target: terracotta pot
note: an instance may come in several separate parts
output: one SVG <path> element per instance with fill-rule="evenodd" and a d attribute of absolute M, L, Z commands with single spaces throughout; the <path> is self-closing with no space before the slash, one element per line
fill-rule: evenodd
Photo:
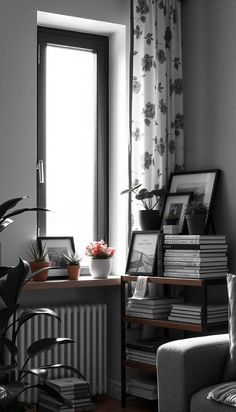
<path fill-rule="evenodd" d="M 111 271 L 111 258 L 103 259 L 90 258 L 89 268 L 90 272 L 94 279 L 102 279 L 106 278 L 110 275 Z"/>
<path fill-rule="evenodd" d="M 30 266 L 32 273 L 40 269 L 43 269 L 44 267 L 48 267 L 52 264 L 49 262 L 41 261 L 43 262 L 30 262 Z M 48 269 L 46 269 L 34 276 L 33 279 L 35 281 L 46 281 L 48 278 Z"/>
<path fill-rule="evenodd" d="M 81 269 L 80 266 L 76 265 L 69 265 L 67 266 L 68 278 L 70 280 L 78 280 L 78 277 L 79 279 Z"/>
<path fill-rule="evenodd" d="M 142 230 L 159 230 L 161 225 L 161 219 L 160 212 L 157 210 L 139 210 L 139 222 Z"/>

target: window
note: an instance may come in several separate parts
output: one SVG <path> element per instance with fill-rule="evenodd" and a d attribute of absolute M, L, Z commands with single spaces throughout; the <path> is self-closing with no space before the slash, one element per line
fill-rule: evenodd
<path fill-rule="evenodd" d="M 74 237 L 76 249 L 82 253 L 89 241 L 102 238 L 108 240 L 108 89 L 108 40 L 107 36 L 102 36 L 43 28 L 38 28 L 38 35 L 38 186 L 38 206 L 43 206 L 53 211 L 45 214 L 39 214 L 38 221 L 39 232 L 41 236 L 62 236 L 69 235 Z"/>

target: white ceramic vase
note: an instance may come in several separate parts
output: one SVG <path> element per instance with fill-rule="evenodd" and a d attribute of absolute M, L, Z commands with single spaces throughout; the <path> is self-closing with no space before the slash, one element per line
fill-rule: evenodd
<path fill-rule="evenodd" d="M 103 259 L 90 258 L 89 268 L 90 272 L 94 279 L 102 279 L 106 278 L 110 275 L 111 271 L 111 258 Z"/>

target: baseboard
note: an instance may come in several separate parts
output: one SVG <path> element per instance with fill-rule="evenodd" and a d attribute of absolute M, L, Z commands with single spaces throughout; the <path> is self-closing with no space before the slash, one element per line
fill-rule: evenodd
<path fill-rule="evenodd" d="M 108 378 L 107 387 L 107 394 L 111 397 L 118 400 L 121 400 L 121 384 L 120 382 L 109 379 Z"/>

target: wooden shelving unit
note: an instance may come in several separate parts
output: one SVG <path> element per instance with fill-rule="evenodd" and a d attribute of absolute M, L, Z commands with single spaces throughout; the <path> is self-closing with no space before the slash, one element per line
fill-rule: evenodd
<path fill-rule="evenodd" d="M 166 285 L 166 287 L 171 286 L 191 287 L 200 288 L 202 312 L 202 323 L 200 324 L 187 323 L 170 321 L 167 319 L 155 320 L 130 316 L 125 316 L 126 296 L 126 288 L 129 283 L 137 281 L 137 276 L 123 275 L 121 278 L 121 361 L 121 406 L 126 407 L 126 368 L 129 367 L 142 369 L 154 372 L 156 371 L 156 367 L 142 363 L 130 361 L 126 360 L 126 325 L 134 323 L 142 325 L 146 325 L 159 328 L 178 330 L 194 332 L 198 334 L 207 334 L 211 331 L 218 331 L 226 328 L 227 324 L 225 321 L 217 324 L 207 324 L 207 313 L 208 291 L 208 287 L 215 285 L 222 285 L 226 284 L 226 277 L 218 278 L 206 278 L 202 279 L 184 278 L 150 277 L 148 278 L 148 282 L 154 284 Z"/>
<path fill-rule="evenodd" d="M 25 291 L 39 290 L 62 289 L 88 287 L 101 287 L 116 286 L 120 286 L 121 281 L 120 277 L 114 276 L 109 277 L 106 279 L 94 279 L 90 276 L 82 276 L 77 280 L 70 280 L 66 279 L 54 280 L 49 280 L 42 282 L 35 281 L 31 281 L 26 284 L 23 289 Z"/>

